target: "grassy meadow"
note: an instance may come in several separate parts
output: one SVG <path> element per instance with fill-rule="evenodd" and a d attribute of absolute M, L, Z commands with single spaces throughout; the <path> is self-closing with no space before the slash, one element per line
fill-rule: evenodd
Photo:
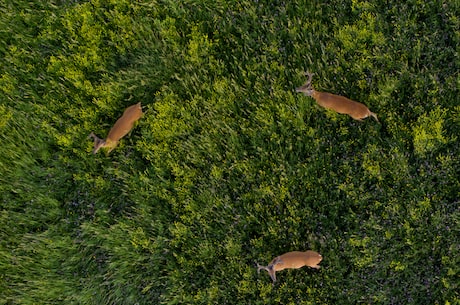
<path fill-rule="evenodd" d="M 327 1 L 195 0 L 4 0 L 0 6 L 0 304 L 460 304 L 460 57 L 460 5 L 458 1 L 334 0 Z M 380 124 L 371 118 L 360 121 L 320 108 L 313 99 L 294 91 L 305 82 L 304 71 L 314 72 L 313 87 L 318 90 L 342 95 L 365 104 L 379 116 Z M 114 151 L 92 154 L 91 131 L 104 138 L 126 107 L 141 101 L 145 114 Z M 256 262 L 265 265 L 284 252 L 311 249 L 322 254 L 321 270 L 306 268 L 278 272 L 275 286 L 266 271 L 257 274 Z"/>

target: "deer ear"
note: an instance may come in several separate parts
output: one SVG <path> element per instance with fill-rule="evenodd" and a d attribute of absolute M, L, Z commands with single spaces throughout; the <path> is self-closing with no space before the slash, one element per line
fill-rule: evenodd
<path fill-rule="evenodd" d="M 273 263 L 272 265 L 274 266 L 278 264 L 283 264 L 283 262 L 281 258 L 279 257 L 277 257 Z"/>

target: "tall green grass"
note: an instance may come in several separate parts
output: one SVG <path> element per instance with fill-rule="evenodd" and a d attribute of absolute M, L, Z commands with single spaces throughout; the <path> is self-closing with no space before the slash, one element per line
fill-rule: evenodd
<path fill-rule="evenodd" d="M 454 1 L 217 1 L 7 1 L 0 5 L 0 140 L 0 205 L 0 304 L 459 304 L 459 225 L 460 169 L 458 137 L 460 108 L 459 99 L 459 5 Z M 381 124 L 369 119 L 362 122 L 320 108 L 311 98 L 295 93 L 294 88 L 304 83 L 303 70 L 314 72 L 313 86 L 318 90 L 340 94 L 364 103 L 379 116 Z M 146 115 L 112 153 L 91 155 L 90 131 L 104 137 L 126 107 L 141 101 Z M 256 274 L 255 261 L 264 264 L 286 251 L 314 249 L 324 255 L 320 271 L 306 268 L 280 272 L 275 286 L 266 273 Z"/>

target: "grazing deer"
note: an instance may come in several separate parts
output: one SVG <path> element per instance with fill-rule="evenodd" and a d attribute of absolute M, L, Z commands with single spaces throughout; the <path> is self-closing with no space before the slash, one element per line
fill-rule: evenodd
<path fill-rule="evenodd" d="M 325 108 L 330 109 L 342 114 L 346 114 L 350 115 L 353 119 L 357 120 L 361 120 L 370 116 L 374 117 L 377 122 L 379 122 L 376 114 L 372 112 L 363 104 L 349 99 L 345 97 L 329 93 L 324 92 L 320 92 L 313 89 L 311 84 L 313 73 L 305 72 L 305 76 L 307 76 L 308 80 L 303 86 L 296 88 L 296 92 L 300 92 L 305 94 L 307 96 L 313 97 L 319 105 Z"/>
<path fill-rule="evenodd" d="M 276 271 L 287 269 L 296 269 L 300 268 L 304 266 L 308 266 L 312 268 L 318 269 L 321 267 L 318 265 L 322 260 L 322 256 L 318 253 L 314 251 L 309 250 L 305 252 L 297 251 L 289 252 L 275 258 L 270 262 L 268 266 L 263 266 L 256 263 L 258 268 L 257 272 L 260 273 L 261 268 L 262 269 L 266 270 L 269 274 L 274 284 L 276 281 Z"/>
<path fill-rule="evenodd" d="M 141 103 L 137 103 L 137 104 L 130 106 L 125 110 L 123 114 L 116 122 L 109 132 L 105 140 L 98 137 L 92 132 L 90 133 L 89 138 L 94 138 L 94 143 L 93 154 L 96 154 L 100 148 L 105 147 L 109 148 L 108 153 L 110 153 L 117 145 L 119 140 L 127 134 L 133 127 L 135 122 L 142 116 L 142 112 Z"/>

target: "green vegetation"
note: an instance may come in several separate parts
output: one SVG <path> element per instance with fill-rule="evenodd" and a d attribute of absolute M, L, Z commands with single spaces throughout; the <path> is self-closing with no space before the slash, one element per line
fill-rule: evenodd
<path fill-rule="evenodd" d="M 460 128 L 460 80 L 459 76 L 460 12 L 459 1 L 379 0 L 292 1 L 54 0 L 5 0 L 0 8 L 0 304 L 460 304 L 460 149 L 458 135 Z M 304 70 L 314 71 L 313 86 L 319 90 L 340 94 L 364 103 L 380 117 L 381 125 L 370 118 L 362 122 L 320 108 L 313 100 L 293 91 L 305 81 Z M 141 101 L 146 115 L 111 154 L 91 154 L 92 142 L 86 138 L 91 131 L 104 137 L 125 108 Z M 320 271 L 306 268 L 279 272 L 275 287 L 266 273 L 256 274 L 255 261 L 265 264 L 283 252 L 309 249 L 318 251 L 324 256 Z"/>

